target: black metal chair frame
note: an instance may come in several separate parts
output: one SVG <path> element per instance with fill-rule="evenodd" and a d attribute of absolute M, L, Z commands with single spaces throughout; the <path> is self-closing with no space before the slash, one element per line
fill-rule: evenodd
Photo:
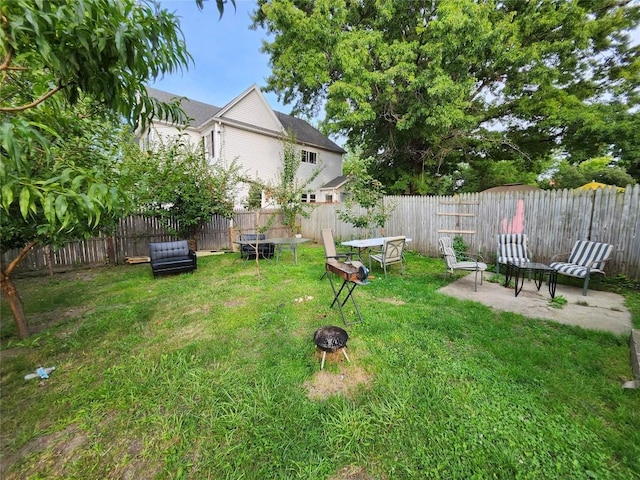
<path fill-rule="evenodd" d="M 334 294 L 334 298 L 330 308 L 332 308 L 337 305 L 344 323 L 347 326 L 362 322 L 363 318 L 355 299 L 353 293 L 355 289 L 358 285 L 362 285 L 365 283 L 351 280 L 348 275 L 342 278 L 342 284 L 339 289 L 337 289 L 333 279 L 334 275 L 339 276 L 330 269 L 327 262 L 325 272 L 330 282 Z M 358 319 L 351 322 L 347 321 L 343 308 L 350 298 L 357 314 Z M 343 300 L 340 298 L 346 287 L 346 295 Z"/>

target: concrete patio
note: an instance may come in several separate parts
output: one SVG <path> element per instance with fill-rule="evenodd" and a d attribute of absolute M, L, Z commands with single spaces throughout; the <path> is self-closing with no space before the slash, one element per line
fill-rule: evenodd
<path fill-rule="evenodd" d="M 519 295 L 515 298 L 513 288 L 506 288 L 499 284 L 486 281 L 491 273 L 487 273 L 482 285 L 478 285 L 478 291 L 474 293 L 474 284 L 473 275 L 466 275 L 439 290 L 439 292 L 460 299 L 466 299 L 482 303 L 497 310 L 518 313 L 528 317 L 546 319 L 565 324 L 579 326 L 584 328 L 608 331 L 617 335 L 626 335 L 631 333 L 632 329 L 631 315 L 625 305 L 623 296 L 613 293 L 589 289 L 587 297 L 583 296 L 581 287 L 557 285 L 556 297 L 563 296 L 568 302 L 561 308 L 553 308 L 550 303 L 550 295 L 545 283 L 538 292 L 534 282 L 525 280 L 523 288 Z"/>

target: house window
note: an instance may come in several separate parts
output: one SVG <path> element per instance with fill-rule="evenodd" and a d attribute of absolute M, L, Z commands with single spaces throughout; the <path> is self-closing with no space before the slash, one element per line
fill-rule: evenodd
<path fill-rule="evenodd" d="M 328 194 L 330 195 L 325 195 L 325 202 L 328 203 L 333 203 L 333 195 Z"/>
<path fill-rule="evenodd" d="M 305 150 L 301 150 L 301 161 L 304 163 L 316 164 L 317 162 L 317 154 L 318 153 Z"/>
<path fill-rule="evenodd" d="M 316 201 L 316 195 L 314 194 L 309 194 L 303 193 L 301 199 L 303 203 L 315 203 Z"/>

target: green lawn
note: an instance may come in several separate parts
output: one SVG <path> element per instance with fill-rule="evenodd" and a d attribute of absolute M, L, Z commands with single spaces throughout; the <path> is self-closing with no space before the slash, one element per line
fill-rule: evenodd
<path fill-rule="evenodd" d="M 148 265 L 120 266 L 17 281 L 31 325 L 40 331 L 27 341 L 17 341 L 9 308 L 2 302 L 1 425 L 1 478 L 180 479 L 415 479 L 422 478 L 623 479 L 640 478 L 640 391 L 620 389 L 622 381 L 631 379 L 628 338 L 493 311 L 483 305 L 443 296 L 436 291 L 445 284 L 442 261 L 410 253 L 403 277 L 394 267 L 387 279 L 375 268 L 376 279 L 355 291 L 365 322 L 348 328 L 350 365 L 337 356 L 329 359 L 322 374 L 312 334 L 321 325 L 343 325 L 337 311 L 329 308 L 333 294 L 328 281 L 322 278 L 323 248 L 305 244 L 297 267 L 287 256 L 278 263 L 262 261 L 258 279 L 254 262 L 235 261 L 232 254 L 200 258 L 196 273 L 153 279 Z M 640 326 L 640 291 L 625 292 L 636 326 Z M 49 380 L 23 380 L 38 366 L 56 366 Z"/>

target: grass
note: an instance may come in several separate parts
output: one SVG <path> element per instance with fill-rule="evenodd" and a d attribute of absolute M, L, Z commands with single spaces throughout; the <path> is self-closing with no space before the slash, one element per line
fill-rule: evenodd
<path fill-rule="evenodd" d="M 330 358 L 322 373 L 311 335 L 320 325 L 343 325 L 337 311 L 329 308 L 333 296 L 327 279 L 320 280 L 323 249 L 308 244 L 301 249 L 297 267 L 289 258 L 261 263 L 261 277 L 257 279 L 254 266 L 227 255 L 200 258 L 196 273 L 153 279 L 148 265 L 124 266 L 71 273 L 49 278 L 18 279 L 30 323 L 39 330 L 29 341 L 17 342 L 7 304 L 1 303 L 1 478 L 272 479 L 407 479 L 424 478 L 621 479 L 640 478 L 640 392 L 620 389 L 621 381 L 631 378 L 627 338 L 494 311 L 477 303 L 453 299 L 437 292 L 446 282 L 441 261 L 409 253 L 404 276 L 395 269 L 386 278 L 374 267 L 375 280 L 355 292 L 365 323 L 348 327 L 350 364 Z M 636 327 L 640 326 L 640 291 L 623 290 Z M 23 376 L 41 366 L 56 366 L 49 380 L 24 380 Z M 310 389 L 344 384 L 350 387 L 336 394 L 310 395 Z"/>
<path fill-rule="evenodd" d="M 559 309 L 564 307 L 568 302 L 566 298 L 561 295 L 556 295 L 555 297 L 549 300 L 549 305 L 553 308 L 557 308 Z M 581 305 L 586 306 L 589 305 L 585 302 L 583 302 L 579 301 L 578 304 Z"/>

